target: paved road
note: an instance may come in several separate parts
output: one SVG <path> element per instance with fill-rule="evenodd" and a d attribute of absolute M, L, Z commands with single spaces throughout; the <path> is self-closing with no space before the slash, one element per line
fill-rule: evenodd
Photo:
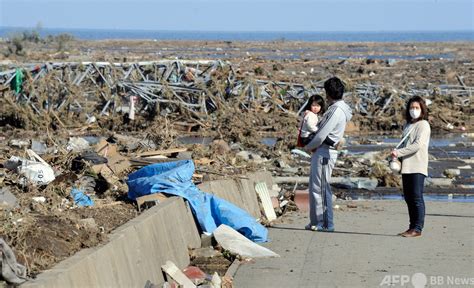
<path fill-rule="evenodd" d="M 406 229 L 408 215 L 403 201 L 371 201 L 355 202 L 357 208 L 348 208 L 345 202 L 339 202 L 341 209 L 335 211 L 336 232 L 328 233 L 305 231 L 303 227 L 308 221 L 307 215 L 300 213 L 293 213 L 286 216 L 269 231 L 270 242 L 263 245 L 280 254 L 282 258 L 261 259 L 240 266 L 235 276 L 233 287 L 388 287 L 389 282 L 395 287 L 422 287 L 426 276 L 426 287 L 474 287 L 474 203 L 455 203 L 427 202 L 427 213 L 423 236 L 418 238 L 405 238 L 394 235 Z M 469 285 L 456 285 L 467 281 Z"/>

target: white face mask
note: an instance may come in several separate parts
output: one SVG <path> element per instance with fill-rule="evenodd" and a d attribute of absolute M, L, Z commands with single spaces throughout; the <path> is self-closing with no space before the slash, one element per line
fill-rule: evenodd
<path fill-rule="evenodd" d="M 421 114 L 421 110 L 419 109 L 411 109 L 410 108 L 409 113 L 412 118 L 413 119 L 417 119 L 419 118 Z"/>

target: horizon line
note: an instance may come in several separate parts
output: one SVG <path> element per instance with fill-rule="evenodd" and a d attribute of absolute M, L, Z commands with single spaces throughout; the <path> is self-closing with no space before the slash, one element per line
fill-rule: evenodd
<path fill-rule="evenodd" d="M 185 30 L 177 29 L 179 30 L 161 29 L 147 29 L 113 28 L 82 28 L 46 27 L 20 26 L 0 26 L 0 29 L 4 28 L 9 29 L 36 29 L 40 31 L 43 29 L 74 30 L 98 30 L 117 31 L 154 32 L 210 32 L 217 33 L 215 32 L 236 33 L 362 33 L 400 33 L 398 32 L 407 33 L 424 33 L 431 32 L 429 33 L 446 32 L 470 32 L 474 33 L 474 29 L 444 30 Z"/>

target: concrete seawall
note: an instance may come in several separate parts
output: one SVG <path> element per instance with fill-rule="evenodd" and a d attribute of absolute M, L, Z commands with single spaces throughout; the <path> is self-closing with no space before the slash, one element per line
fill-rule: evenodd
<path fill-rule="evenodd" d="M 256 218 L 260 218 L 261 216 L 257 195 L 255 191 L 255 184 L 259 182 L 266 182 L 268 189 L 271 189 L 273 184 L 272 177 L 270 172 L 257 172 L 246 175 L 246 179 L 241 179 L 235 180 L 229 179 L 217 180 L 205 182 L 197 186 L 201 190 L 208 193 L 211 193 L 232 203 L 243 209 Z"/>
<path fill-rule="evenodd" d="M 34 280 L 24 283 L 21 287 L 46 287 L 50 288 L 77 287 L 144 287 L 147 280 L 155 284 L 159 284 L 165 281 L 161 272 L 161 266 L 168 260 L 172 261 L 181 269 L 190 264 L 188 248 L 200 248 L 200 236 L 190 208 L 180 197 L 173 197 L 153 207 L 137 217 L 118 228 L 109 237 L 109 242 L 101 246 L 82 250 L 71 257 L 61 262 L 51 269 L 42 273 Z M 254 187 L 257 182 L 266 182 L 271 189 L 272 181 L 271 174 L 267 172 L 258 172 L 247 175 L 249 179 L 229 180 L 219 180 L 202 183 L 198 187 L 205 192 L 212 193 L 244 209 L 256 218 L 261 218 L 257 196 Z"/>
<path fill-rule="evenodd" d="M 35 280 L 24 283 L 21 287 L 105 287 L 144 287 L 147 279 L 154 283 L 160 283 L 165 282 L 160 268 L 167 260 L 171 260 L 180 268 L 186 267 L 189 263 L 188 247 L 193 248 L 200 247 L 200 238 L 191 211 L 181 198 L 175 197 L 155 206 L 141 215 L 120 227 L 110 235 L 110 241 L 102 246 L 83 250 L 63 261 L 50 270 L 43 272 Z"/>

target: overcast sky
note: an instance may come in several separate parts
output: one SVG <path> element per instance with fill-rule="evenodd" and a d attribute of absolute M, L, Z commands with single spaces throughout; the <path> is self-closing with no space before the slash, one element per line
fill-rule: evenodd
<path fill-rule="evenodd" d="M 55 28 L 85 28 L 116 29 L 210 31 L 425 31 L 474 30 L 474 0 L 356 0 L 352 1 L 332 0 L 299 0 L 294 1 L 288 0 L 273 1 L 267 0 L 242 1 L 220 0 L 198 0 L 194 1 L 172 0 L 140 0 L 136 1 L 126 0 L 97 0 L 93 1 L 65 0 L 60 1 L 42 0 L 0 0 L 0 26 L 34 27 L 40 22 L 42 27 Z"/>

